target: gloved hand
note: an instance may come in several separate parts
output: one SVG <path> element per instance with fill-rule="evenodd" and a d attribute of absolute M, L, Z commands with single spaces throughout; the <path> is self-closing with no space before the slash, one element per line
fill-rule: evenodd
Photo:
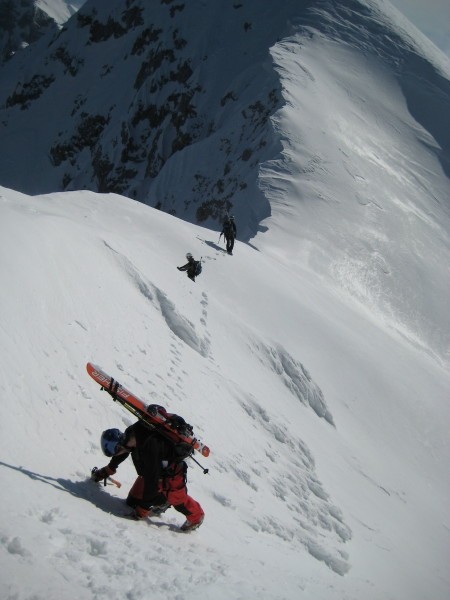
<path fill-rule="evenodd" d="M 98 470 L 95 466 L 91 472 L 91 479 L 96 482 L 99 482 L 116 473 L 116 470 L 108 466 L 106 466 Z"/>
<path fill-rule="evenodd" d="M 181 268 L 177 266 L 177 268 L 180 272 Z"/>
<path fill-rule="evenodd" d="M 151 512 L 149 509 L 146 509 L 138 505 L 130 515 L 133 519 L 138 520 L 140 520 L 150 516 Z"/>

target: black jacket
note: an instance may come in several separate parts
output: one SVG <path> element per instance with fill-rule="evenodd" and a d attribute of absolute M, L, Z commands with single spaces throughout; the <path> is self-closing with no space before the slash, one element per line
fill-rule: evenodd
<path fill-rule="evenodd" d="M 226 237 L 224 238 L 236 238 L 236 235 L 237 231 L 235 222 L 230 220 L 231 221 L 225 221 L 223 225 L 223 228 L 221 233 Z"/>
<path fill-rule="evenodd" d="M 177 268 L 181 271 L 187 271 L 187 274 L 191 279 L 195 279 L 195 275 L 197 263 L 198 262 L 193 259 L 181 267 Z"/>
<path fill-rule="evenodd" d="M 126 441 L 134 434 L 136 441 L 136 447 L 132 449 L 129 453 L 125 453 L 111 459 L 109 466 L 115 470 L 131 454 L 133 463 L 138 474 L 144 478 L 144 493 L 141 505 L 146 508 L 158 502 L 155 502 L 158 496 L 158 486 L 159 480 L 162 476 L 162 461 L 174 462 L 175 458 L 174 445 L 157 432 L 149 429 L 143 422 L 139 421 L 125 430 Z"/>

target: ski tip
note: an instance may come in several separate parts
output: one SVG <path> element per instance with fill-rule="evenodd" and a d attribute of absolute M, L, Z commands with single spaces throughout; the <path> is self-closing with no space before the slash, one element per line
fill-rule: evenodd
<path fill-rule="evenodd" d="M 90 374 L 94 372 L 98 372 L 101 371 L 100 367 L 91 362 L 87 362 L 86 367 L 88 374 Z"/>

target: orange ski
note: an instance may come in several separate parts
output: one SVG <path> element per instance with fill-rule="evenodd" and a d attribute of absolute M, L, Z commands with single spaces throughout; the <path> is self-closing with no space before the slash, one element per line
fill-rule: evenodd
<path fill-rule="evenodd" d="M 192 451 L 196 450 L 205 457 L 208 457 L 210 453 L 210 448 L 196 438 L 192 436 L 183 435 L 172 427 L 168 418 L 158 411 L 153 410 L 149 411 L 147 405 L 140 399 L 121 385 L 121 384 L 110 376 L 103 372 L 101 368 L 91 363 L 87 363 L 86 368 L 89 375 L 106 391 L 111 395 L 114 401 L 117 401 L 136 417 L 144 422 L 151 428 L 156 429 L 175 443 L 183 443 L 192 446 Z"/>

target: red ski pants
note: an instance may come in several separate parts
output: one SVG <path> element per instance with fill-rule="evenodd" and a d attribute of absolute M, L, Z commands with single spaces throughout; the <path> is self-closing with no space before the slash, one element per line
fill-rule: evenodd
<path fill-rule="evenodd" d="M 177 465 L 173 473 L 159 480 L 158 490 L 167 498 L 167 502 L 175 508 L 179 512 L 183 514 L 189 522 L 195 524 L 201 521 L 204 515 L 204 511 L 199 503 L 188 495 L 187 491 L 185 475 L 185 468 L 181 465 Z M 144 488 L 144 477 L 138 476 L 129 493 L 132 498 L 138 500 L 142 499 Z"/>

